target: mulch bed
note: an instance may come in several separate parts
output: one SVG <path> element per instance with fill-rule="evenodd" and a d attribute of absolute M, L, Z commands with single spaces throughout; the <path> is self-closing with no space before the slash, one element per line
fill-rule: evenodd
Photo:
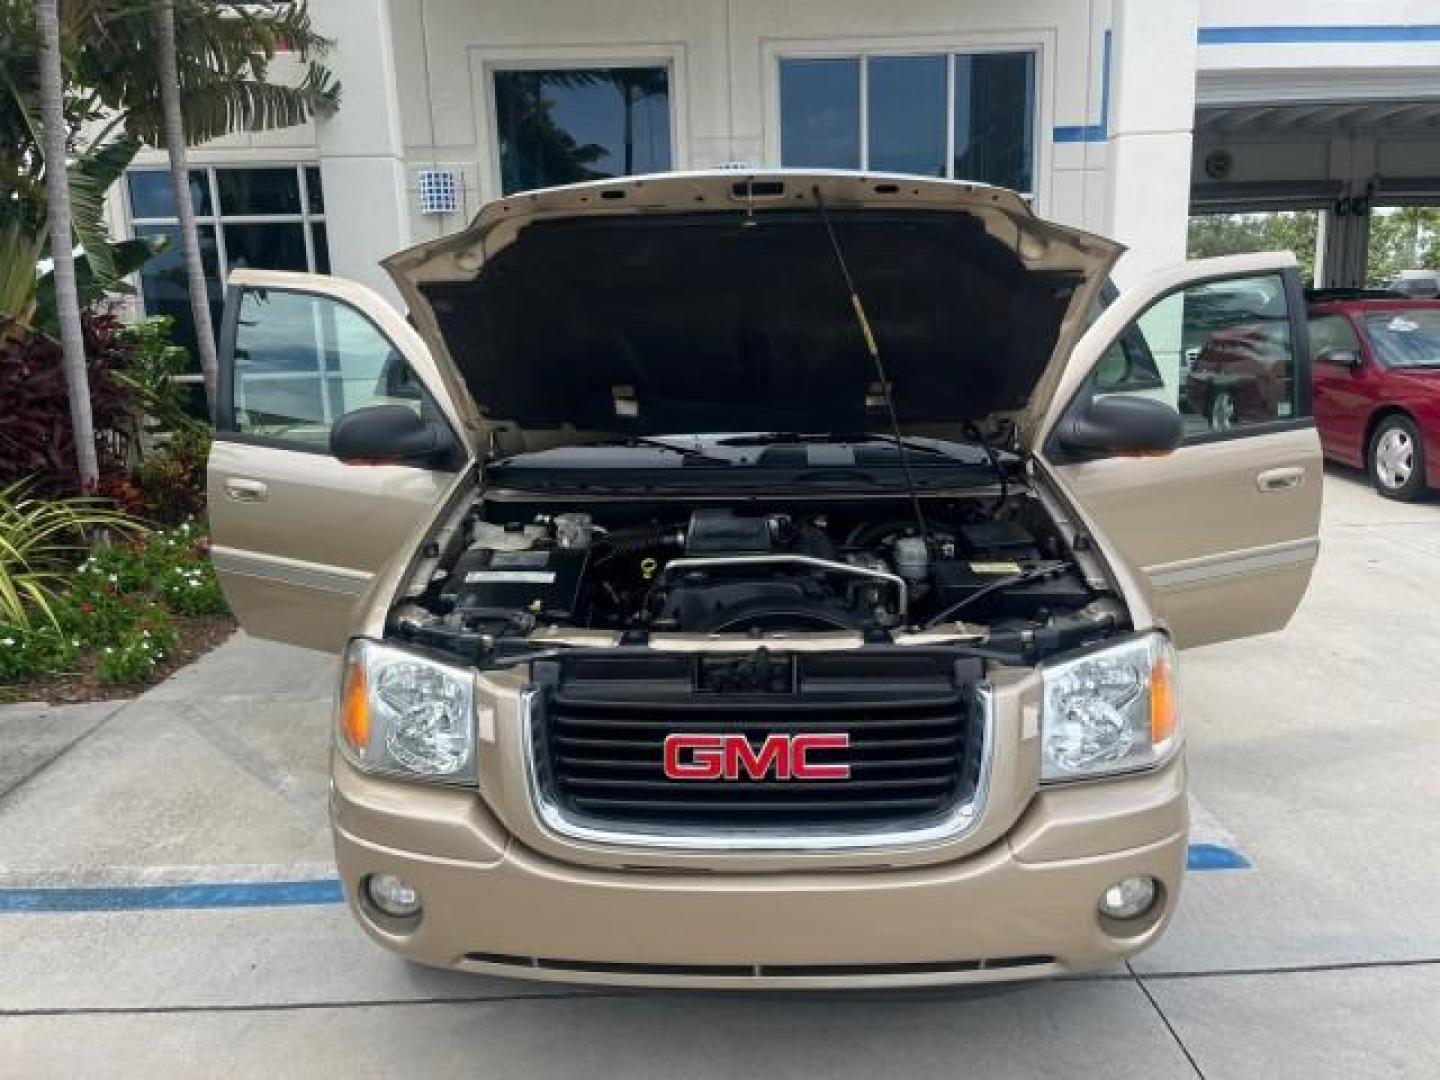
<path fill-rule="evenodd" d="M 81 657 L 82 670 L 73 673 L 0 686 L 0 703 L 44 701 L 53 704 L 70 704 L 133 697 L 161 681 L 222 643 L 237 629 L 238 624 L 232 615 L 197 616 L 193 617 L 174 615 L 172 621 L 178 633 L 178 645 L 156 668 L 150 681 L 139 684 L 101 684 L 95 676 L 92 656 Z"/>

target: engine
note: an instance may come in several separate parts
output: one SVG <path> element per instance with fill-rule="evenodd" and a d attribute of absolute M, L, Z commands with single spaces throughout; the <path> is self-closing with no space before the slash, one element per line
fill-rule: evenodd
<path fill-rule="evenodd" d="M 703 506 L 677 518 L 663 506 L 533 513 L 472 511 L 452 542 L 454 552 L 437 560 L 419 604 L 409 606 L 410 621 L 434 631 L 492 638 L 523 635 L 542 627 L 611 628 L 634 636 L 661 633 L 752 635 L 845 632 L 880 638 L 889 633 L 967 619 L 1032 621 L 1081 608 L 1095 598 L 1085 581 L 1023 499 L 1002 516 L 976 502 L 934 507 L 923 524 L 891 507 L 844 505 L 804 514 L 785 507 Z"/>

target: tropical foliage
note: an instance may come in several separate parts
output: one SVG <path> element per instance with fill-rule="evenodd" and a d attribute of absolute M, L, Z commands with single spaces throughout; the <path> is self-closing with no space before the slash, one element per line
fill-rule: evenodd
<path fill-rule="evenodd" d="M 101 500 L 93 498 L 45 499 L 36 497 L 23 481 L 0 488 L 0 624 L 27 630 L 37 618 L 58 627 L 57 608 L 77 555 L 87 549 L 89 537 L 97 530 L 132 534 L 144 531 L 142 525 L 130 517 L 114 512 Z"/>
<path fill-rule="evenodd" d="M 65 589 L 51 600 L 51 618 L 9 623 L 0 613 L 0 685 L 89 670 L 100 683 L 140 683 L 151 679 L 178 644 L 178 620 L 223 614 L 227 609 L 208 558 L 208 543 L 198 525 L 188 522 L 171 529 L 121 538 L 68 569 Z"/>
<path fill-rule="evenodd" d="M 1191 258 L 1271 250 L 1293 250 L 1302 267 L 1302 280 L 1313 280 L 1319 224 L 1318 210 L 1230 214 L 1210 214 L 1191 217 L 1189 224 L 1188 251 Z M 1440 207 L 1405 207 L 1401 208 L 1377 208 L 1371 211 L 1366 285 L 1382 286 L 1394 280 L 1403 269 L 1440 269 Z"/>
<path fill-rule="evenodd" d="M 84 250 L 85 303 L 105 291 L 121 291 L 123 277 L 138 267 L 153 241 L 113 245 L 104 228 L 105 191 L 122 175 L 142 143 L 159 145 L 163 119 L 147 0 L 62 0 L 60 5 L 62 54 L 66 78 L 64 116 L 72 159 L 68 165 L 75 241 Z M 292 125 L 335 108 L 340 88 L 322 61 L 328 43 L 313 31 L 305 2 L 252 8 L 205 0 L 175 0 L 176 43 L 185 125 L 191 143 L 200 143 L 237 130 L 263 130 Z M 33 0 L 0 0 L 0 336 L 32 322 L 53 330 L 53 306 L 37 308 L 37 263 L 47 247 L 45 163 L 39 119 L 39 40 L 36 33 Z M 282 52 L 299 67 L 284 80 L 271 82 L 273 63 Z"/>

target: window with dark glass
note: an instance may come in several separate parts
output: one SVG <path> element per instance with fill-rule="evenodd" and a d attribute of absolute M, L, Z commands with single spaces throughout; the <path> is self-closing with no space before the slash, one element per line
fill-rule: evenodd
<path fill-rule="evenodd" d="M 781 157 L 784 166 L 851 168 L 981 181 L 1025 192 L 1033 190 L 1036 72 L 1033 52 L 997 52 L 969 54 L 866 55 L 816 58 L 786 57 L 779 62 Z"/>
<path fill-rule="evenodd" d="M 670 170 L 671 164 L 670 74 L 664 66 L 640 66 L 497 71 L 493 74 L 502 189 L 506 193 L 587 180 Z"/>
<path fill-rule="evenodd" d="M 286 165 L 255 168 L 219 166 L 192 169 L 190 185 L 197 218 L 214 328 L 218 334 L 223 306 L 224 282 L 231 270 L 241 267 L 329 273 L 329 257 L 320 169 L 313 165 Z M 175 320 L 175 340 L 196 355 L 196 333 L 189 302 L 169 172 L 161 169 L 132 169 L 126 176 L 134 236 L 167 236 L 168 249 L 139 271 L 141 302 L 146 315 L 167 315 Z"/>
<path fill-rule="evenodd" d="M 859 168 L 861 164 L 860 127 L 860 65 L 857 59 L 798 59 L 781 62 L 782 113 L 781 117 L 782 161 L 787 166 L 823 168 Z"/>

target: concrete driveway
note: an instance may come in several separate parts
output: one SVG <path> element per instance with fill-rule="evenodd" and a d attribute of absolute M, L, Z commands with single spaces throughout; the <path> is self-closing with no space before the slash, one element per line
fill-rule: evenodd
<path fill-rule="evenodd" d="M 372 947 L 337 902 L 325 817 L 327 709 L 333 666 L 323 657 L 239 639 L 130 704 L 0 713 L 0 1076 L 305 1076 L 472 1075 L 490 1077 L 976 1076 L 999 1077 L 1434 1077 L 1440 1074 L 1440 740 L 1440 503 L 1406 506 L 1380 501 L 1349 473 L 1328 475 L 1322 557 L 1307 603 L 1285 634 L 1188 653 L 1183 674 L 1200 851 L 1175 928 L 1130 970 L 988 993 L 744 996 L 596 992 L 411 969 Z"/>

